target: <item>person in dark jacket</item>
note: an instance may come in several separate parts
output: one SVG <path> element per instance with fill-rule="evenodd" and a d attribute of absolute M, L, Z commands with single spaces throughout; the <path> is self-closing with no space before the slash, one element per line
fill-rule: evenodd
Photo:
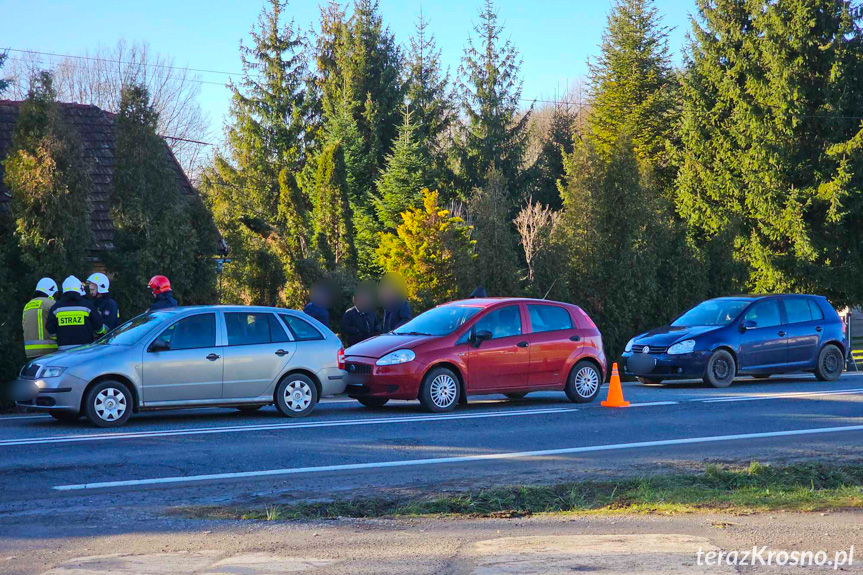
<path fill-rule="evenodd" d="M 346 311 L 342 320 L 342 329 L 347 348 L 382 333 L 382 322 L 375 312 L 374 287 L 368 282 L 362 282 L 355 291 L 353 299 L 354 306 Z"/>
<path fill-rule="evenodd" d="M 384 276 L 381 281 L 380 288 L 380 297 L 382 305 L 384 309 L 383 324 L 383 332 L 388 333 L 408 322 L 412 317 L 412 312 L 406 297 L 404 280 L 397 274 L 390 273 Z"/>
<path fill-rule="evenodd" d="M 469 299 L 483 298 L 487 298 L 487 293 L 484 287 L 478 285 L 473 291 L 470 295 Z"/>
<path fill-rule="evenodd" d="M 310 298 L 310 302 L 304 307 L 303 312 L 317 320 L 328 328 L 330 327 L 329 310 L 330 304 L 329 289 L 327 285 L 323 283 L 317 283 L 311 288 Z"/>
<path fill-rule="evenodd" d="M 69 276 L 62 284 L 63 293 L 59 300 L 51 308 L 46 326 L 49 333 L 55 334 L 59 351 L 92 343 L 96 337 L 105 333 L 105 329 L 100 315 L 96 310 L 91 302 L 84 298 L 83 284 L 76 276 Z"/>
<path fill-rule="evenodd" d="M 148 309 L 147 312 L 169 308 L 178 307 L 178 302 L 173 296 L 170 281 L 166 276 L 159 275 L 152 277 L 147 287 L 152 290 L 154 301 Z"/>
<path fill-rule="evenodd" d="M 117 304 L 109 292 L 110 281 L 106 275 L 101 273 L 94 273 L 87 279 L 90 298 L 93 303 L 96 310 L 102 318 L 106 331 L 110 331 L 117 327 L 119 323 L 119 310 Z"/>

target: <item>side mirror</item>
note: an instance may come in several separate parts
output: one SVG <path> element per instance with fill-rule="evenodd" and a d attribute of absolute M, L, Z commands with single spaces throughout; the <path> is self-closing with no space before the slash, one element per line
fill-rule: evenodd
<path fill-rule="evenodd" d="M 160 339 L 155 339 L 151 344 L 148 349 L 149 352 L 155 352 L 166 351 L 170 350 L 170 345 L 167 341 Z"/>
<path fill-rule="evenodd" d="M 482 330 L 473 333 L 472 342 L 474 347 L 480 347 L 483 341 L 490 340 L 493 336 L 492 332 L 486 330 Z"/>
<path fill-rule="evenodd" d="M 740 329 L 741 333 L 757 328 L 757 323 L 753 320 L 744 320 L 740 325 Z"/>

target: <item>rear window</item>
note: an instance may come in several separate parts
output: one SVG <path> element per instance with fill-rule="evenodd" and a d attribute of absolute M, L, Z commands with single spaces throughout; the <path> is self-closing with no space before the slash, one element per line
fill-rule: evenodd
<path fill-rule="evenodd" d="M 280 316 L 289 328 L 293 335 L 295 340 L 300 341 L 305 341 L 322 340 L 326 338 L 314 327 L 308 322 L 295 316 L 286 314 Z"/>
<path fill-rule="evenodd" d="M 807 322 L 812 321 L 813 318 L 809 300 L 804 298 L 789 298 L 784 300 L 788 323 L 790 324 Z"/>
<path fill-rule="evenodd" d="M 532 329 L 533 333 L 539 333 L 552 331 L 567 330 L 573 328 L 572 320 L 568 311 L 560 307 L 551 305 L 527 305 Z"/>
<path fill-rule="evenodd" d="M 819 305 L 813 300 L 808 300 L 809 305 L 813 321 L 819 321 L 824 319 L 824 315 Z"/>
<path fill-rule="evenodd" d="M 264 312 L 260 313 L 230 312 L 225 314 L 229 346 L 279 343 L 288 341 L 287 334 L 273 314 Z"/>

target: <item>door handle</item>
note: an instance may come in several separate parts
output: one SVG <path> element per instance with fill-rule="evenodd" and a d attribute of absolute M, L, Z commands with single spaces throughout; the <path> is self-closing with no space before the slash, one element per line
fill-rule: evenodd
<path fill-rule="evenodd" d="M 213 353 L 212 353 L 207 356 L 206 357 L 207 360 L 211 361 L 215 361 L 221 358 L 221 356 L 217 354 Z"/>
<path fill-rule="evenodd" d="M 529 345 L 530 344 L 526 341 L 522 341 L 522 342 L 517 343 L 517 347 L 523 348 L 527 348 Z"/>
<path fill-rule="evenodd" d="M 569 338 L 569 339 L 574 342 L 578 342 L 581 339 L 579 335 L 574 335 Z"/>
<path fill-rule="evenodd" d="M 815 328 L 816 332 L 820 332 L 819 333 L 823 331 L 823 328 L 820 326 L 818 326 Z"/>
<path fill-rule="evenodd" d="M 282 357 L 288 354 L 289 353 L 282 349 L 280 349 L 275 352 L 275 355 Z"/>
<path fill-rule="evenodd" d="M 786 332 L 784 331 L 779 331 L 778 334 L 779 337 L 784 337 L 786 336 Z"/>

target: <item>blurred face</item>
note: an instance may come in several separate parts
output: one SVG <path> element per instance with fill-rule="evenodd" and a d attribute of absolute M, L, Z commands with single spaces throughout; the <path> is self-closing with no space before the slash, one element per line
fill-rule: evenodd
<path fill-rule="evenodd" d="M 98 293 L 98 285 L 92 282 L 88 282 L 88 287 L 89 295 L 92 297 L 96 297 Z"/>
<path fill-rule="evenodd" d="M 373 305 L 371 294 L 365 291 L 357 291 L 354 296 L 354 303 L 358 310 L 365 312 L 372 309 Z"/>

